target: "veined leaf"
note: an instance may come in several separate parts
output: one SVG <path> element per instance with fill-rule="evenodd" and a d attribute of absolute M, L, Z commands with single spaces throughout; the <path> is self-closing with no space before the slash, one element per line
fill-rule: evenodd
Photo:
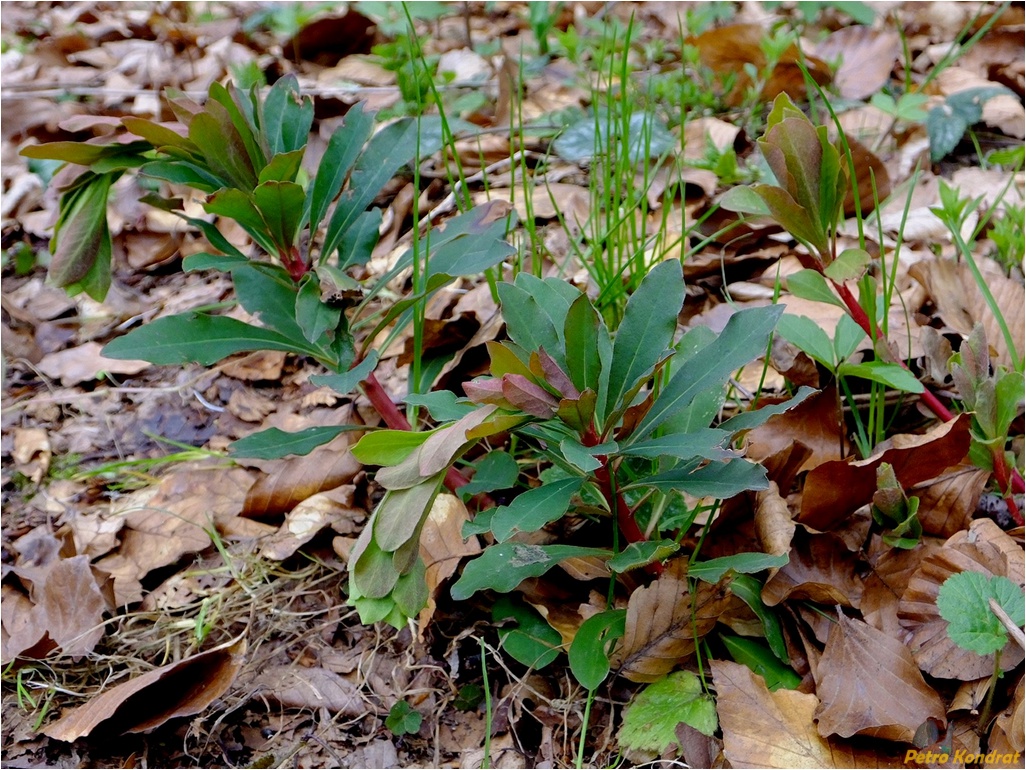
<path fill-rule="evenodd" d="M 148 142 L 134 142 L 127 144 L 91 144 L 82 142 L 62 141 L 24 147 L 19 153 L 23 157 L 36 159 L 57 160 L 84 166 L 92 166 L 105 158 L 122 155 L 129 156 L 145 152 L 152 148 Z"/>
<path fill-rule="evenodd" d="M 657 561 L 663 561 L 677 551 L 680 546 L 672 540 L 650 540 L 631 543 L 615 556 L 607 561 L 607 568 L 616 573 L 623 573 Z"/>
<path fill-rule="evenodd" d="M 618 735 L 618 742 L 624 747 L 661 754 L 674 745 L 681 745 L 676 731 L 679 724 L 684 722 L 705 736 L 713 736 L 718 726 L 716 705 L 712 696 L 706 693 L 698 676 L 688 671 L 674 671 L 650 684 L 641 690 L 624 712 L 622 725 Z"/>
<path fill-rule="evenodd" d="M 778 334 L 815 360 L 822 364 L 828 370 L 832 371 L 837 363 L 834 358 L 835 353 L 833 343 L 825 331 L 813 320 L 803 316 L 784 314 L 777 323 L 776 330 Z"/>
<path fill-rule="evenodd" d="M 563 516 L 568 509 L 573 495 L 580 491 L 584 481 L 582 477 L 574 477 L 537 487 L 521 494 L 508 506 L 499 506 L 492 518 L 492 532 L 500 542 L 507 540 L 515 531 L 532 532 Z"/>
<path fill-rule="evenodd" d="M 787 277 L 786 281 L 788 291 L 800 298 L 829 303 L 844 309 L 844 304 L 830 288 L 822 274 L 812 269 L 804 269 Z"/>
<path fill-rule="evenodd" d="M 772 692 L 781 688 L 795 690 L 802 680 L 794 670 L 782 662 L 762 643 L 754 639 L 723 633 L 720 638 L 735 661 L 746 666 L 765 680 L 767 688 Z"/>
<path fill-rule="evenodd" d="M 186 136 L 166 125 L 134 116 L 127 116 L 122 118 L 122 124 L 132 133 L 143 138 L 155 148 L 159 149 L 168 146 L 179 148 L 196 158 L 200 156 L 199 150 L 193 142 Z"/>
<path fill-rule="evenodd" d="M 744 491 L 764 489 L 768 486 L 765 467 L 742 459 L 736 459 L 725 462 L 713 462 L 696 470 L 691 470 L 689 465 L 644 478 L 624 488 L 652 487 L 665 491 L 684 491 L 696 497 L 713 497 L 721 499 L 727 499 Z"/>
<path fill-rule="evenodd" d="M 300 283 L 295 306 L 295 320 L 301 328 L 306 339 L 314 344 L 328 331 L 336 328 L 340 320 L 342 311 L 339 307 L 330 306 L 321 300 L 321 288 L 313 272 L 306 274 Z"/>
<path fill-rule="evenodd" d="M 313 356 L 323 355 L 319 351 L 269 329 L 254 326 L 229 317 L 188 313 L 180 315 L 160 318 L 108 343 L 101 352 L 104 356 L 119 359 L 140 359 L 159 365 L 173 365 L 193 362 L 208 366 L 235 353 L 256 350 L 278 350 Z"/>
<path fill-rule="evenodd" d="M 620 451 L 621 455 L 655 458 L 666 456 L 685 460 L 699 457 L 712 460 L 720 460 L 738 456 L 735 452 L 724 446 L 732 434 L 720 429 L 704 428 L 687 433 L 673 433 L 637 442 Z"/>
<path fill-rule="evenodd" d="M 277 459 L 290 455 L 306 455 L 318 447 L 331 441 L 341 433 L 350 430 L 365 430 L 365 426 L 317 426 L 294 432 L 286 432 L 276 428 L 270 428 L 229 443 L 229 450 L 233 456 L 260 459 Z"/>
<path fill-rule="evenodd" d="M 857 364 L 843 363 L 837 369 L 838 376 L 855 376 L 874 381 L 907 392 L 916 394 L 924 392 L 924 386 L 913 374 L 899 365 L 880 361 L 870 361 Z"/>
<path fill-rule="evenodd" d="M 599 335 L 604 333 L 608 336 L 601 318 L 586 294 L 582 294 L 573 301 L 568 309 L 564 326 L 564 337 L 573 341 L 572 345 L 567 346 L 566 355 L 567 371 L 574 385 L 580 392 L 589 388 L 597 392 L 601 373 L 601 361 L 599 355 Z"/>
<path fill-rule="evenodd" d="M 860 279 L 865 272 L 871 260 L 870 254 L 863 249 L 855 248 L 849 248 L 841 252 L 824 270 L 825 276 L 836 283 L 842 283 L 846 281 L 854 281 Z"/>
<path fill-rule="evenodd" d="M 215 176 L 197 164 L 182 160 L 156 161 L 148 162 L 139 167 L 139 173 L 176 184 L 186 185 L 207 193 L 212 193 L 223 187 L 224 181 Z"/>
<path fill-rule="evenodd" d="M 354 457 L 365 465 L 396 465 L 404 460 L 416 449 L 421 446 L 436 431 L 375 430 L 367 433 L 350 450 Z"/>
<path fill-rule="evenodd" d="M 609 654 L 613 643 L 623 636 L 625 629 L 626 609 L 604 611 L 596 614 L 584 621 L 576 633 L 568 651 L 569 665 L 576 679 L 588 690 L 594 690 L 606 679 L 611 668 Z"/>
<path fill-rule="evenodd" d="M 374 208 L 362 213 L 348 230 L 343 233 L 338 245 L 338 263 L 339 269 L 345 269 L 351 266 L 365 264 L 370 258 L 379 238 L 379 229 L 382 219 L 382 213 L 380 209 Z"/>
<path fill-rule="evenodd" d="M 311 231 L 315 233 L 330 204 L 340 192 L 346 177 L 367 140 L 373 127 L 373 114 L 365 113 L 363 103 L 358 103 L 343 117 L 343 123 L 332 134 L 314 180 L 309 201 L 309 219 Z"/>
<path fill-rule="evenodd" d="M 555 350 L 560 353 L 559 357 L 554 356 L 558 362 L 564 356 L 560 350 L 559 336 L 548 315 L 542 309 L 537 299 L 523 288 L 509 283 L 499 283 L 498 290 L 503 315 L 510 338 L 525 351 L 535 351 L 543 347 L 551 356 Z"/>
<path fill-rule="evenodd" d="M 751 411 L 739 413 L 720 424 L 719 429 L 733 434 L 745 430 L 750 430 L 762 425 L 771 417 L 785 412 L 797 406 L 818 391 L 808 386 L 801 386 L 794 396 L 787 401 L 779 404 L 767 405 Z"/>
<path fill-rule="evenodd" d="M 91 272 L 105 248 L 108 275 L 109 274 L 110 236 L 107 221 L 107 201 L 110 188 L 115 176 L 110 174 L 95 175 L 87 171 L 88 181 L 63 194 L 61 201 L 60 213 L 51 247 L 53 256 L 49 270 L 49 278 L 56 286 L 67 287 L 82 280 Z"/>
<path fill-rule="evenodd" d="M 649 272 L 628 301 L 622 321 L 614 337 L 607 396 L 603 413 L 613 412 L 621 406 L 621 401 L 641 380 L 650 375 L 671 344 L 677 325 L 677 318 L 684 301 L 684 285 L 681 264 L 676 260 L 667 260 L 660 263 Z"/>
<path fill-rule="evenodd" d="M 562 640 L 560 633 L 550 626 L 534 608 L 513 602 L 508 596 L 503 596 L 493 605 L 492 616 L 493 623 L 500 624 L 499 637 L 503 650 L 523 665 L 539 669 L 548 665 L 558 657 Z M 502 622 L 514 619 L 515 625 Z"/>
<path fill-rule="evenodd" d="M 788 554 L 775 555 L 754 552 L 736 554 L 729 556 L 716 558 L 692 564 L 688 570 L 688 575 L 714 585 L 730 570 L 744 574 L 750 574 L 772 568 L 785 566 L 789 560 Z"/>
<path fill-rule="evenodd" d="M 780 621 L 772 608 L 767 607 L 761 598 L 762 584 L 758 579 L 753 576 L 739 573 L 733 576 L 729 584 L 730 591 L 747 604 L 761 621 L 766 639 L 771 650 L 781 662 L 787 664 L 789 660 L 785 641 Z"/>
<path fill-rule="evenodd" d="M 235 220 L 267 254 L 276 255 L 278 250 L 268 231 L 268 227 L 250 194 L 231 186 L 220 190 L 209 198 L 203 205 L 207 212 Z"/>
<path fill-rule="evenodd" d="M 280 250 L 286 250 L 294 245 L 303 214 L 305 202 L 305 192 L 301 186 L 292 182 L 267 181 L 256 187 L 253 193 L 253 200 L 262 217 L 273 240 Z"/>
<path fill-rule="evenodd" d="M 258 176 L 258 184 L 263 184 L 270 181 L 283 182 L 294 182 L 300 169 L 305 152 L 304 148 L 287 153 L 280 153 L 272 157 L 270 161 L 260 172 Z"/>
<path fill-rule="evenodd" d="M 716 384 L 725 382 L 733 372 L 765 352 L 769 338 L 784 306 L 771 306 L 741 310 L 731 317 L 719 337 L 686 361 L 662 390 L 645 417 L 631 437 L 633 441 L 641 440 L 649 435 L 667 419 L 684 409 L 698 395 Z"/>
<path fill-rule="evenodd" d="M 288 337 L 296 339 L 306 339 L 296 320 L 297 287 L 281 267 L 252 262 L 235 267 L 232 271 L 232 279 L 239 302 L 247 312 L 256 316 L 264 324 Z"/>
<path fill-rule="evenodd" d="M 507 542 L 488 547 L 479 557 L 467 563 L 460 578 L 451 588 L 451 596 L 458 601 L 465 600 L 478 591 L 492 589 L 500 593 L 510 593 L 523 579 L 540 576 L 560 562 L 568 558 L 595 556 L 604 557 L 610 554 L 609 550 L 565 545 L 531 545 L 513 542 Z"/>
<path fill-rule="evenodd" d="M 194 116 L 189 126 L 189 139 L 198 147 L 204 158 L 209 169 L 228 187 L 234 187 L 243 190 L 251 190 L 257 184 L 257 174 L 253 167 L 243 142 L 223 107 L 216 103 L 210 103 L 208 107 L 209 112 L 203 112 Z M 215 108 L 219 108 L 218 112 L 220 119 L 214 117 Z"/>
<path fill-rule="evenodd" d="M 364 380 L 377 364 L 378 356 L 377 350 L 372 352 L 354 367 L 347 371 L 339 373 L 326 375 L 316 375 L 311 378 L 311 382 L 318 386 L 327 386 L 339 393 L 345 395 L 354 390 L 360 382 Z"/>

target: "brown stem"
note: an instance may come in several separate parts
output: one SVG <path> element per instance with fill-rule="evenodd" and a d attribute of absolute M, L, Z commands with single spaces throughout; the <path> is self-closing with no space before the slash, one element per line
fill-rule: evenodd
<path fill-rule="evenodd" d="M 621 532 L 628 543 L 643 542 L 648 539 L 638 524 L 633 511 L 629 507 L 622 494 L 614 490 L 611 474 L 606 456 L 596 456 L 596 460 L 603 464 L 594 472 L 595 478 L 606 501 L 611 511 L 615 511 L 617 523 Z M 651 562 L 644 567 L 650 575 L 659 576 L 663 571 L 663 565 L 658 562 Z"/>

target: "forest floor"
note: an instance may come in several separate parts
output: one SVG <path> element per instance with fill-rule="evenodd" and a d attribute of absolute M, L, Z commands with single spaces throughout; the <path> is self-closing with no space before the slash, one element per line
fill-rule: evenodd
<path fill-rule="evenodd" d="M 935 605 L 941 582 L 965 570 L 1008 579 L 1022 593 L 1024 571 L 1022 496 L 1006 495 L 970 451 L 973 424 L 948 367 L 950 357 L 979 323 L 988 341 L 995 372 L 1023 371 L 1024 249 L 1024 19 L 1021 3 L 2 3 L 2 758 L 6 767 L 1023 767 L 1023 650 L 1011 635 L 999 654 L 977 654 L 956 645 Z M 829 99 L 851 140 L 865 218 L 864 239 L 854 216 L 835 231 L 840 249 L 863 246 L 889 272 L 886 313 L 903 359 L 957 416 L 941 421 L 916 396 L 852 375 L 838 379 L 800 332 L 775 340 L 767 361 L 745 367 L 732 380 L 733 391 L 773 400 L 805 384 L 818 393 L 749 434 L 743 444 L 774 482 L 770 489 L 738 495 L 717 512 L 693 516 L 678 538 L 686 555 L 788 554 L 786 566 L 757 574 L 759 611 L 773 614 L 785 661 L 760 661 L 736 646 L 765 638 L 770 622 L 732 594 L 710 602 L 708 623 L 672 623 L 643 632 L 638 613 L 675 617 L 694 586 L 657 600 L 637 571 L 620 580 L 580 562 L 523 582 L 498 600 L 494 591 L 457 602 L 448 593 L 457 566 L 480 553 L 487 537 L 461 537 L 469 512 L 448 494 L 420 553 L 448 570 L 429 572 L 429 608 L 401 630 L 364 625 L 348 602 L 347 558 L 381 494 L 372 470 L 346 452 L 347 436 L 302 456 L 250 461 L 228 454 L 233 441 L 274 426 L 286 431 L 347 424 L 378 425 L 378 416 L 363 396 L 343 395 L 310 381 L 322 371 L 312 360 L 276 351 L 238 354 L 216 365 L 158 366 L 102 356 L 106 344 L 139 323 L 233 300 L 228 275 L 182 271 L 182 259 L 210 248 L 197 229 L 138 201 L 146 190 L 127 177 L 112 188 L 113 286 L 102 303 L 46 282 L 59 195 L 54 164 L 17 153 L 29 143 L 83 141 L 110 132 L 123 116 L 172 120 L 162 93 L 177 88 L 200 99 L 212 82 L 270 83 L 291 72 L 314 99 L 315 119 L 306 155 L 320 157 L 333 130 L 357 101 L 378 112 L 379 121 L 438 109 L 479 129 L 389 182 L 374 203 L 385 212 L 373 258 L 355 276 L 363 282 L 380 275 L 409 243 L 414 220 L 455 214 L 453 181 L 460 167 L 471 202 L 506 201 L 520 223 L 508 236 L 518 253 L 507 265 L 569 280 L 593 297 L 644 273 L 594 267 L 640 253 L 646 264 L 682 260 L 686 291 L 679 328 L 722 330 L 736 309 L 780 302 L 824 331 L 830 352 L 844 309 L 782 288 L 801 266 L 802 246 L 768 218 L 752 218 L 723 239 L 722 228 L 738 219 L 717 206 L 726 190 L 763 178 L 770 172 L 757 144 L 776 93 L 808 104 L 801 60 Z M 505 338 L 494 287 L 479 274 L 439 293 L 425 307 L 424 335 L 398 334 L 380 351 L 377 378 L 397 403 L 410 391 L 411 351 L 436 364 L 426 384 L 462 394 L 462 383 L 487 372 L 488 344 Z M 644 175 L 598 180 L 597 123 L 587 111 L 629 91 L 637 114 L 650 115 L 671 148 Z M 587 619 L 609 607 L 625 609 L 633 653 L 590 695 L 561 654 Z M 895 468 L 917 525 L 898 534 L 873 516 L 881 457 Z M 1001 440 L 1021 474 L 1024 434 L 1021 393 Z M 935 211 L 948 185 L 968 201 L 957 238 Z M 517 446 L 521 478 L 512 488 L 537 485 L 543 456 Z M 663 695 L 645 683 L 685 671 L 701 690 Z M 548 644 L 554 655 L 538 668 L 526 666 L 516 644 Z M 712 727 L 684 714 L 696 702 L 716 704 Z M 249 242 L 236 222 L 217 225 L 233 244 Z M 681 498 L 694 511 L 716 511 L 719 503 Z M 651 586 L 687 585 L 668 569 Z M 636 704 L 633 732 L 623 732 L 628 704 Z M 848 353 L 869 361 L 868 339 Z M 410 55 L 409 22 L 423 49 Z"/>

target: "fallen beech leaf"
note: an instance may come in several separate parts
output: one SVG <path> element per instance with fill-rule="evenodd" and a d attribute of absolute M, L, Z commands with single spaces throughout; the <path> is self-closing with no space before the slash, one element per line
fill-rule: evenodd
<path fill-rule="evenodd" d="M 149 362 L 138 360 L 105 358 L 100 352 L 102 347 L 98 342 L 87 342 L 77 347 L 65 349 L 45 356 L 37 365 L 39 370 L 48 377 L 59 379 L 66 386 L 75 385 L 100 378 L 103 373 L 126 375 L 138 374 L 151 366 Z"/>
<path fill-rule="evenodd" d="M 770 692 L 762 678 L 743 665 L 721 660 L 711 660 L 710 665 L 717 694 L 716 706 L 723 737 L 723 753 L 733 768 L 862 768 L 902 767 L 903 753 L 891 750 L 882 756 L 834 738 L 825 738 L 816 730 L 813 717 L 819 701 L 815 695 L 786 689 Z"/>
<path fill-rule="evenodd" d="M 261 671 L 254 683 L 259 693 L 287 707 L 309 709 L 314 710 L 324 708 L 333 713 L 348 717 L 361 716 L 374 710 L 362 698 L 358 687 L 350 681 L 335 673 L 319 667 L 309 668 L 292 665 L 288 666 L 273 666 Z"/>
<path fill-rule="evenodd" d="M 792 409 L 771 417 L 762 425 L 750 431 L 746 438 L 748 447 L 746 456 L 755 461 L 760 461 L 799 441 L 812 452 L 802 465 L 799 471 L 809 471 L 827 462 L 842 460 L 847 454 L 849 446 L 842 430 L 843 424 L 836 395 L 836 389 L 832 386 L 815 394 Z"/>
<path fill-rule="evenodd" d="M 98 726 L 115 734 L 147 732 L 174 718 L 198 714 L 228 690 L 241 667 L 247 649 L 244 639 L 153 670 L 133 679 L 115 686 L 67 713 L 60 719 L 44 728 L 41 732 L 53 739 L 70 742 L 91 734 Z"/>
<path fill-rule="evenodd" d="M 847 548 L 840 539 L 832 534 L 810 534 L 803 530 L 797 530 L 790 551 L 789 562 L 765 583 L 762 594 L 764 602 L 772 607 L 787 599 L 802 599 L 825 604 L 859 607 L 863 586 L 858 574 L 858 556 Z"/>
<path fill-rule="evenodd" d="M 814 49 L 815 56 L 830 63 L 839 58 L 841 63 L 834 76 L 834 84 L 842 96 L 849 99 L 862 100 L 879 91 L 889 80 L 895 64 L 901 52 L 901 43 L 898 33 L 893 29 L 880 29 L 858 25 L 852 25 L 833 32 Z"/>
<path fill-rule="evenodd" d="M 926 536 L 912 550 L 900 549 L 885 546 L 880 535 L 874 535 L 868 549 L 872 571 L 865 579 L 862 599 L 859 608 L 866 622 L 901 642 L 907 635 L 898 620 L 899 603 L 913 573 L 925 559 L 942 547 L 942 541 Z"/>
<path fill-rule="evenodd" d="M 918 665 L 925 673 L 938 678 L 968 681 L 989 675 L 994 669 L 994 655 L 982 656 L 969 653 L 954 644 L 947 632 L 948 623 L 940 616 L 936 601 L 941 584 L 952 574 L 965 571 L 1004 576 L 1021 588 L 1026 584 L 1026 554 L 1021 546 L 989 519 L 979 519 L 972 522 L 969 529 L 955 534 L 935 553 L 925 558 L 912 575 L 899 603 L 898 618 L 908 637 L 908 644 Z M 1010 638 L 1000 655 L 999 667 L 1006 672 L 1023 662 L 1025 652 Z"/>
<path fill-rule="evenodd" d="M 1024 678 L 1020 676 L 1012 701 L 1009 705 L 997 718 L 988 740 L 988 749 L 1003 754 L 1008 754 L 1026 751 L 1026 737 L 1024 737 L 1024 694 Z M 1001 763 L 999 759 L 996 763 L 984 763 L 984 767 L 1007 767 L 1007 764 Z"/>
<path fill-rule="evenodd" d="M 280 515 L 291 510 L 300 502 L 317 493 L 350 483 L 363 466 L 348 451 L 350 437 L 343 433 L 327 444 L 317 448 L 307 455 L 261 464 L 268 474 L 252 485 L 246 497 L 241 516 L 264 518 Z"/>
<path fill-rule="evenodd" d="M 976 510 L 982 494 L 990 478 L 990 472 L 964 463 L 943 476 L 915 485 L 907 490 L 908 496 L 917 496 L 920 500 L 917 514 L 922 524 L 924 533 L 941 537 L 949 537 L 968 527 Z"/>
<path fill-rule="evenodd" d="M 964 335 L 968 335 L 977 321 L 983 324 L 989 344 L 997 351 L 997 362 L 1008 368 L 1012 368 L 1012 359 L 999 324 L 974 280 L 972 270 L 966 263 L 943 259 L 931 259 L 918 262 L 909 268 L 909 274 L 925 287 L 937 308 L 937 314 L 944 322 Z M 978 258 L 977 262 L 985 281 L 1004 316 L 1009 329 L 1021 330 L 1026 323 L 1026 290 L 1021 282 L 1008 278 L 1000 266 L 990 258 Z M 1017 348 L 1016 355 L 1020 361 L 1024 354 L 1021 334 L 1015 338 Z"/>
<path fill-rule="evenodd" d="M 450 494 L 439 494 L 434 500 L 420 537 L 420 554 L 426 566 L 425 580 L 428 588 L 428 602 L 418 617 L 420 630 L 425 629 L 433 616 L 441 584 L 454 574 L 462 558 L 476 555 L 482 552 L 478 537 L 472 536 L 464 542 L 462 534 L 463 524 L 471 519 L 466 507 L 460 499 Z"/>
<path fill-rule="evenodd" d="M 712 630 L 721 614 L 732 604 L 741 601 L 728 591 L 729 579 L 724 579 L 713 585 L 698 581 L 696 593 L 692 596 L 686 576 L 686 561 L 677 560 L 648 586 L 637 590 L 629 598 L 624 636 L 614 655 L 619 674 L 634 682 L 651 682 L 657 680 L 694 652 L 696 642 Z"/>
<path fill-rule="evenodd" d="M 286 516 L 285 520 L 275 533 L 263 541 L 260 554 L 264 558 L 279 561 L 288 558 L 325 528 L 332 527 L 339 531 L 353 532 L 355 520 L 365 517 L 366 511 L 352 506 L 354 489 L 353 485 L 344 485 L 335 489 L 313 495 L 298 504 Z"/>
<path fill-rule="evenodd" d="M 52 453 L 50 441 L 46 430 L 39 428 L 16 428 L 12 431 L 13 443 L 12 458 L 18 471 L 37 485 L 46 474 L 49 469 Z"/>
<path fill-rule="evenodd" d="M 756 493 L 756 507 L 754 516 L 756 531 L 763 551 L 770 554 L 779 555 L 789 552 L 796 527 L 786 502 L 781 496 L 775 482 L 771 482 L 768 489 Z"/>
<path fill-rule="evenodd" d="M 891 464 L 900 483 L 905 488 L 939 475 L 946 469 L 962 462 L 968 452 L 970 415 L 962 414 L 954 420 L 936 426 L 923 435 L 900 434 L 883 443 L 871 457 L 861 461 L 835 461 L 822 464 L 810 472 L 806 478 L 798 522 L 820 531 L 827 531 L 837 526 L 861 506 L 867 504 L 876 490 L 876 469 L 883 461 Z"/>
<path fill-rule="evenodd" d="M 918 727 L 930 717 L 943 721 L 946 709 L 938 693 L 927 685 L 908 648 L 900 642 L 860 620 L 848 618 L 843 612 L 838 612 L 838 623 L 831 629 L 818 669 L 816 694 L 821 702 L 815 713 L 820 734 L 850 737 L 856 734 L 910 743 Z"/>

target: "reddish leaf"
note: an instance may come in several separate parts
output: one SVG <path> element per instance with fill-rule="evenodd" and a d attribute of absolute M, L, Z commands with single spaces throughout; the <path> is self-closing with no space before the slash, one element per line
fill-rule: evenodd
<path fill-rule="evenodd" d="M 521 375 L 513 374 L 505 374 L 502 379 L 502 391 L 507 401 L 528 414 L 543 418 L 551 418 L 559 408 L 559 401 L 544 389 Z"/>

